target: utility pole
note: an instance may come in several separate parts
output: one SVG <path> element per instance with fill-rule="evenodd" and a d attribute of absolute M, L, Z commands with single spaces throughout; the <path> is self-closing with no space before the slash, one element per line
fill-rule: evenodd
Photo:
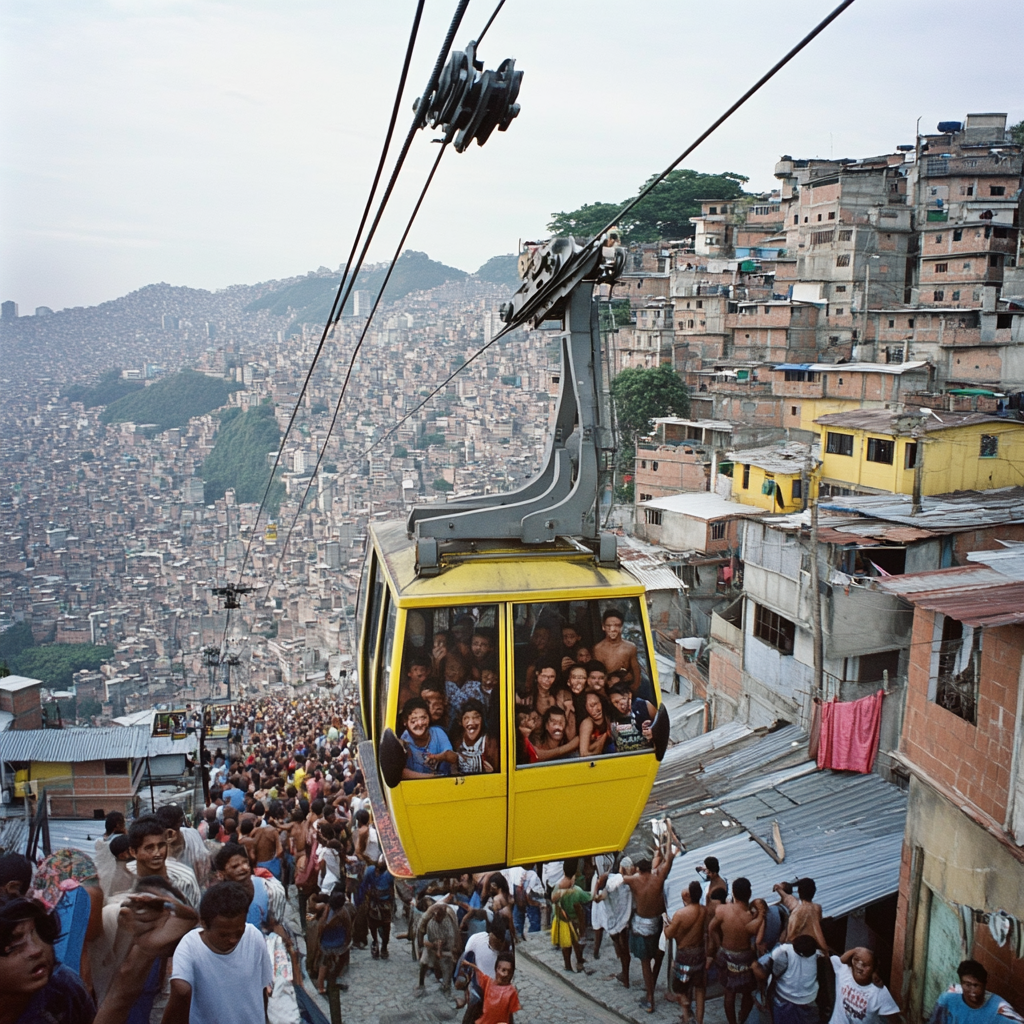
<path fill-rule="evenodd" d="M 820 587 L 818 571 L 818 500 L 816 496 L 811 503 L 811 525 L 810 529 L 812 608 L 813 642 L 813 663 L 814 681 L 813 696 L 821 698 L 823 690 L 823 638 L 821 614 Z"/>

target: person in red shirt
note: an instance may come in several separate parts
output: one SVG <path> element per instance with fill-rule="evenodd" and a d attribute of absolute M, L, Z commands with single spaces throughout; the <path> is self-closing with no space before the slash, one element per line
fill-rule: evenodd
<path fill-rule="evenodd" d="M 513 1015 L 521 1010 L 517 989 L 512 983 L 514 971 L 514 959 L 511 953 L 499 953 L 495 963 L 495 975 L 493 979 L 477 968 L 477 984 L 483 994 L 482 1013 L 476 1019 L 475 1024 L 514 1024 Z"/>

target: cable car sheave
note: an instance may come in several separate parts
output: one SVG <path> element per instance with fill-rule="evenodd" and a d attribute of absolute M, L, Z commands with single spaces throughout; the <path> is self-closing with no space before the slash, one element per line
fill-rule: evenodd
<path fill-rule="evenodd" d="M 669 718 L 660 703 L 643 585 L 618 565 L 615 535 L 600 532 L 599 495 L 610 488 L 616 447 L 594 293 L 597 283 L 613 283 L 625 265 L 614 230 L 581 247 L 566 237 L 527 247 L 518 264 L 524 283 L 501 312 L 508 327 L 562 321 L 560 389 L 542 471 L 517 491 L 413 508 L 406 523 L 372 524 L 360 596 L 360 686 L 365 740 L 359 750 L 381 841 L 392 873 L 409 876 L 528 863 L 622 849 L 636 825 L 668 742 Z"/>

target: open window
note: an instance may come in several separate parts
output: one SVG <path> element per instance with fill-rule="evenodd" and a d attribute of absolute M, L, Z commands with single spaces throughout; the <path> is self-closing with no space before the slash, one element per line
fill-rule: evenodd
<path fill-rule="evenodd" d="M 933 645 L 932 672 L 931 685 L 935 702 L 971 724 L 976 724 L 976 720 L 983 634 L 983 629 L 965 624 L 949 616 L 936 615 L 936 641 Z"/>
<path fill-rule="evenodd" d="M 584 758 L 649 751 L 655 746 L 649 730 L 656 713 L 653 677 L 639 597 L 515 604 L 513 608 L 515 647 L 517 768 Z"/>
<path fill-rule="evenodd" d="M 503 705 L 499 651 L 498 604 L 432 607 L 409 610 L 406 616 L 395 730 L 406 748 L 406 778 L 433 778 L 499 772 Z"/>

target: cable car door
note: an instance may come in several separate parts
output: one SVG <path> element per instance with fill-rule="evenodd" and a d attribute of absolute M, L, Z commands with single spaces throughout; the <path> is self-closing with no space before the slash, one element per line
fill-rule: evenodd
<path fill-rule="evenodd" d="M 402 780 L 389 794 L 396 826 L 416 875 L 506 864 L 507 802 L 504 677 L 505 630 L 498 604 L 483 605 L 399 609 L 392 636 L 392 616 L 388 617 L 383 644 L 391 690 L 386 719 L 408 752 Z"/>
<path fill-rule="evenodd" d="M 520 864 L 623 849 L 645 803 L 658 768 L 651 731 L 656 714 L 650 712 L 657 700 L 642 602 L 633 596 L 607 599 L 512 604 L 506 633 L 515 637 L 513 716 L 517 722 L 510 731 L 509 864 Z M 633 689 L 621 711 L 614 708 L 611 688 L 619 683 Z M 592 669 L 604 656 L 608 678 L 602 681 Z M 589 753 L 581 756 L 580 745 L 585 736 Z M 521 739 L 511 730 L 521 728 Z"/>

